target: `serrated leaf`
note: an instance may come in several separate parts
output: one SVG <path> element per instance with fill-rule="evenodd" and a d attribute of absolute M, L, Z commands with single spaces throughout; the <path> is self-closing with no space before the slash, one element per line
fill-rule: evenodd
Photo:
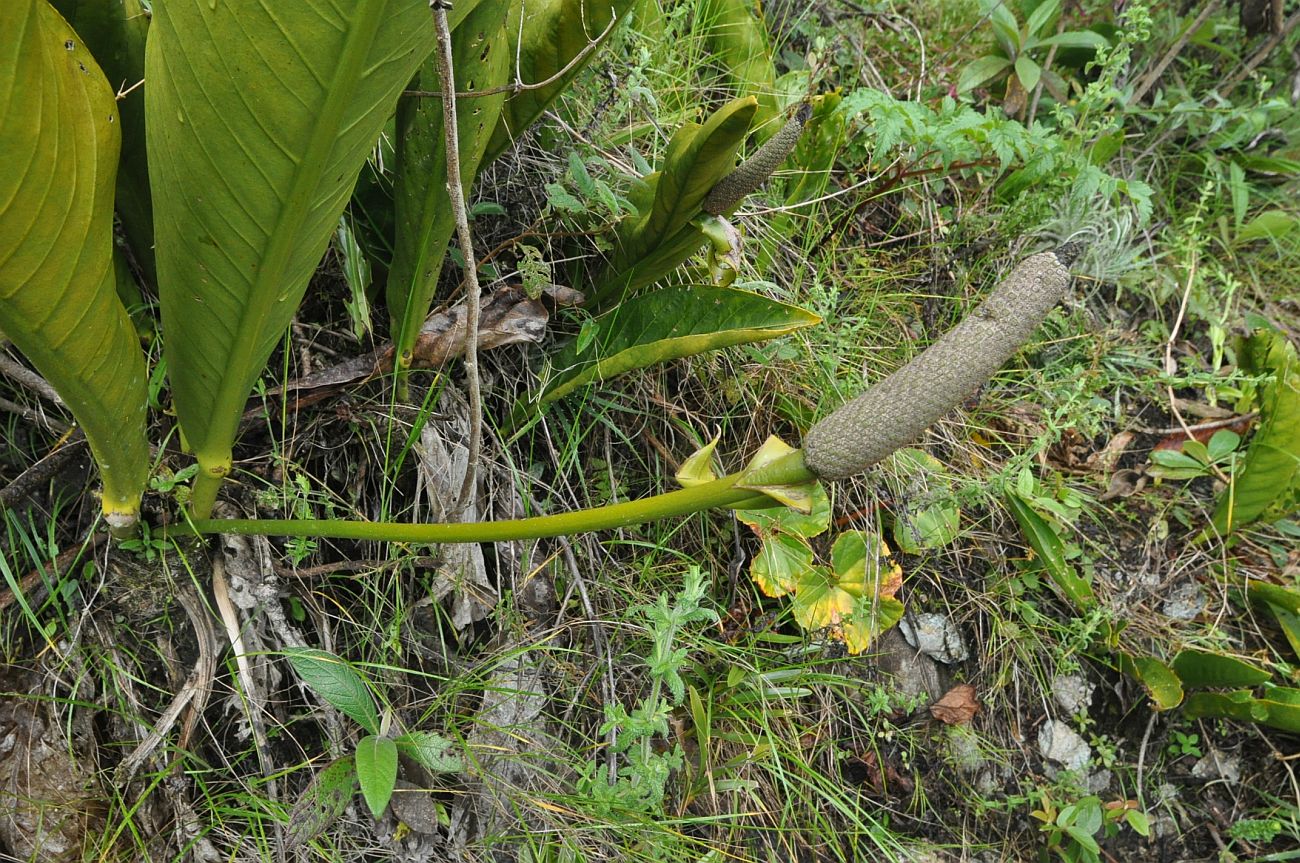
<path fill-rule="evenodd" d="M 378 820 L 386 809 L 396 784 L 398 761 L 398 746 L 391 738 L 370 735 L 360 740 L 355 751 L 355 764 L 357 777 L 362 794 L 373 817 Z"/>
<path fill-rule="evenodd" d="M 285 649 L 285 655 L 302 681 L 327 702 L 357 722 L 370 734 L 377 734 L 379 730 L 379 716 L 373 699 L 365 683 L 355 670 L 338 656 L 323 650 L 308 648 Z"/>
<path fill-rule="evenodd" d="M 394 182 L 395 249 L 386 291 L 399 367 L 406 367 L 401 358 L 412 350 L 433 301 L 447 248 L 455 229 L 447 180 L 447 164 L 441 98 L 403 98 L 398 103 L 395 177 Z M 453 66 L 457 92 L 498 89 L 508 81 L 512 59 L 504 26 L 512 0 L 481 0 L 452 36 Z M 500 115 L 506 93 L 499 93 L 456 100 L 458 146 L 462 186 L 467 198 Z M 436 50 L 420 67 L 412 89 L 441 91 Z"/>
<path fill-rule="evenodd" d="M 286 848 L 292 850 L 315 838 L 331 826 L 344 811 L 357 787 L 357 774 L 353 756 L 349 755 L 336 759 L 315 775 L 296 801 L 289 815 L 285 841 Z"/>
<path fill-rule="evenodd" d="M 799 581 L 812 567 L 813 553 L 807 541 L 799 536 L 783 533 L 777 533 L 763 537 L 759 550 L 751 562 L 750 571 L 752 578 L 765 595 L 772 597 L 783 596 L 795 589 Z"/>
<path fill-rule="evenodd" d="M 1262 519 L 1270 520 L 1289 514 L 1300 504 L 1300 359 L 1294 346 L 1283 334 L 1261 329 L 1250 337 L 1238 352 L 1239 360 L 1247 371 L 1272 375 L 1272 379 L 1261 385 L 1259 395 L 1260 421 L 1248 446 L 1241 467 L 1236 473 L 1231 484 L 1220 496 L 1212 520 L 1213 528 L 1221 534 L 1226 534 Z"/>
<path fill-rule="evenodd" d="M 151 457 L 145 438 L 146 372 L 135 329 L 117 296 L 113 260 L 113 190 L 119 152 L 119 122 L 113 91 L 81 39 L 44 0 L 6 0 L 0 7 L 0 149 L 5 161 L 0 183 L 0 329 L 60 394 L 84 431 L 104 483 L 103 511 L 116 528 L 134 524 Z"/>
<path fill-rule="evenodd" d="M 703 484 L 718 479 L 712 467 L 712 457 L 721 435 L 720 430 L 712 439 L 683 461 L 675 475 L 676 481 L 683 487 L 687 488 Z"/>
<path fill-rule="evenodd" d="M 401 753 L 408 756 L 432 773 L 460 772 L 464 767 L 463 760 L 458 753 L 454 742 L 441 735 L 430 732 L 418 731 L 405 733 L 393 739 Z"/>
<path fill-rule="evenodd" d="M 704 124 L 686 123 L 676 132 L 670 142 L 660 172 L 644 179 L 653 190 L 653 203 L 621 221 L 615 231 L 615 250 L 603 274 L 599 277 L 591 299 L 596 308 L 607 307 L 626 295 L 663 277 L 705 243 L 700 229 L 690 223 L 700 214 L 703 201 L 716 184 L 734 168 L 737 149 L 747 134 L 758 103 L 751 96 L 732 101 L 715 112 Z"/>
<path fill-rule="evenodd" d="M 161 308 L 167 332 L 165 348 L 176 411 L 184 437 L 209 479 L 218 479 L 230 470 L 231 450 L 245 402 L 271 351 L 278 345 L 329 242 L 360 171 L 400 93 L 433 43 L 431 15 L 424 0 L 365 0 L 343 5 L 317 0 L 275 5 L 214 2 L 156 3 L 146 49 L 146 127 Z M 197 500 L 199 511 L 211 505 Z"/>
<path fill-rule="evenodd" d="M 1272 676 L 1270 672 L 1253 664 L 1234 657 L 1214 652 L 1195 649 L 1184 649 L 1176 655 L 1171 666 L 1184 687 L 1245 687 L 1254 686 L 1270 680 Z"/>
<path fill-rule="evenodd" d="M 625 301 L 617 309 L 597 319 L 598 330 L 594 345 L 580 356 L 571 342 L 556 353 L 552 363 L 557 370 L 540 397 L 540 404 L 551 402 L 587 384 L 603 381 L 632 370 L 725 347 L 771 339 L 820 322 L 820 318 L 810 312 L 745 291 L 709 286 L 684 286 L 661 290 Z"/>
<path fill-rule="evenodd" d="M 1179 678 L 1169 666 L 1153 657 L 1118 652 L 1114 655 L 1121 671 L 1139 682 L 1150 697 L 1156 710 L 1161 711 L 1168 710 L 1178 706 L 1183 700 L 1183 689 Z"/>
<path fill-rule="evenodd" d="M 1095 598 L 1091 585 L 1075 571 L 1065 558 L 1064 543 L 1051 525 L 1017 494 L 1008 491 L 1005 499 L 1023 534 L 1052 580 L 1079 610 L 1086 610 L 1094 603 Z"/>
<path fill-rule="evenodd" d="M 761 537 L 784 533 L 805 538 L 812 538 L 826 531 L 830 524 L 830 505 L 828 496 L 820 483 L 815 483 L 809 494 L 809 506 L 806 513 L 789 507 L 775 507 L 770 509 L 736 510 L 736 517 L 751 528 Z"/>
<path fill-rule="evenodd" d="M 513 3 L 506 27 L 510 42 L 510 55 L 518 58 L 517 79 L 531 88 L 511 95 L 504 105 L 501 118 L 492 136 L 483 163 L 488 164 L 513 144 L 569 86 L 598 52 L 588 47 L 604 34 L 611 21 L 625 21 L 634 0 L 530 0 L 526 3 Z"/>

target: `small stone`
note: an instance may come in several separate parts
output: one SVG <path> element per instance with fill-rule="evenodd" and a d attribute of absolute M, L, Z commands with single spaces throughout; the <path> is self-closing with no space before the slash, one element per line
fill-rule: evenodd
<path fill-rule="evenodd" d="M 1085 786 L 1090 793 L 1099 795 L 1105 792 L 1109 787 L 1113 778 L 1112 772 L 1106 769 L 1102 769 L 1089 774 L 1085 782 Z"/>
<path fill-rule="evenodd" d="M 959 628 L 945 615 L 933 613 L 921 613 L 910 617 L 905 616 L 899 623 L 899 629 L 910 645 L 937 661 L 947 664 L 962 662 L 969 658 L 969 651 Z"/>
<path fill-rule="evenodd" d="M 1038 738 L 1039 751 L 1045 759 L 1061 765 L 1069 770 L 1080 770 L 1086 766 L 1091 756 L 1091 750 L 1086 741 L 1066 723 L 1058 720 L 1048 720 L 1040 728 Z"/>
<path fill-rule="evenodd" d="M 1068 714 L 1075 715 L 1086 712 L 1091 705 L 1095 686 L 1080 674 L 1056 675 L 1051 682 L 1052 695 L 1057 704 Z"/>
<path fill-rule="evenodd" d="M 1206 600 L 1197 582 L 1189 580 L 1176 585 L 1170 592 L 1163 603 L 1162 612 L 1168 617 L 1179 620 L 1193 620 L 1206 608 Z"/>
<path fill-rule="evenodd" d="M 1226 754 L 1219 750 L 1211 749 L 1207 754 L 1196 762 L 1191 771 L 1193 777 L 1206 780 L 1220 779 L 1224 780 L 1229 784 L 1235 784 L 1240 781 L 1241 773 L 1241 762 L 1238 756 Z"/>
<path fill-rule="evenodd" d="M 960 772 L 966 774 L 976 774 L 986 765 L 987 760 L 982 750 L 978 734 L 965 726 L 948 726 L 947 731 L 947 761 Z"/>

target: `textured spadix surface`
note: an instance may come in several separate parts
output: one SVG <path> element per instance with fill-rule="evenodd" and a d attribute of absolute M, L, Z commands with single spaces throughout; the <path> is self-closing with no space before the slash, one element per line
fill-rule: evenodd
<path fill-rule="evenodd" d="M 816 424 L 804 440 L 805 463 L 823 479 L 837 479 L 859 474 L 894 451 L 911 442 L 987 380 L 1025 343 L 1053 306 L 1062 298 L 1070 280 L 1067 265 L 1073 260 L 1075 249 L 1065 247 L 1033 256 L 1020 263 L 969 316 L 905 366 Z"/>

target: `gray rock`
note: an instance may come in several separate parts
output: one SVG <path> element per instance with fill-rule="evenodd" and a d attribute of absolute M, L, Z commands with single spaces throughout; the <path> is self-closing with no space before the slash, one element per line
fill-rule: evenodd
<path fill-rule="evenodd" d="M 1058 720 L 1048 720 L 1040 728 L 1038 738 L 1040 752 L 1044 758 L 1071 770 L 1080 770 L 1086 766 L 1091 756 L 1091 750 L 1086 741 L 1066 723 Z"/>
<path fill-rule="evenodd" d="M 1198 583 L 1190 580 L 1176 585 L 1170 592 L 1163 603 L 1162 612 L 1168 617 L 1180 620 L 1193 620 L 1206 608 L 1206 599 Z"/>
<path fill-rule="evenodd" d="M 1229 784 L 1235 784 L 1240 781 L 1241 773 L 1241 765 L 1240 758 L 1212 748 L 1207 754 L 1196 762 L 1191 771 L 1193 777 L 1206 780 L 1219 779 L 1225 780 Z"/>
<path fill-rule="evenodd" d="M 1102 769 L 1089 774 L 1085 782 L 1086 787 L 1090 793 L 1099 795 L 1104 793 L 1109 787 L 1113 778 L 1113 774 L 1110 770 Z"/>
<path fill-rule="evenodd" d="M 964 661 L 969 658 L 969 651 L 959 628 L 945 615 L 933 613 L 920 613 L 904 617 L 899 624 L 899 629 L 911 646 L 937 661 L 947 664 L 952 664 Z"/>
<path fill-rule="evenodd" d="M 980 744 L 978 734 L 966 726 L 948 726 L 946 730 L 947 744 L 946 749 L 947 761 L 960 772 L 966 774 L 976 774 L 986 765 L 987 761 Z"/>
<path fill-rule="evenodd" d="M 1052 695 L 1055 701 L 1065 712 L 1071 715 L 1075 715 L 1086 712 L 1091 705 L 1095 686 L 1080 674 L 1056 675 L 1051 682 Z"/>

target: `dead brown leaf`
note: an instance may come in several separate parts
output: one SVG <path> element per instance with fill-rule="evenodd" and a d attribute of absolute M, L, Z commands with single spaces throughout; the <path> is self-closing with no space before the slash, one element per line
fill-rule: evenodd
<path fill-rule="evenodd" d="M 981 706 L 977 698 L 974 686 L 970 684 L 958 684 L 949 689 L 938 701 L 931 705 L 930 710 L 933 717 L 949 725 L 962 725 L 970 722 L 979 711 Z"/>

